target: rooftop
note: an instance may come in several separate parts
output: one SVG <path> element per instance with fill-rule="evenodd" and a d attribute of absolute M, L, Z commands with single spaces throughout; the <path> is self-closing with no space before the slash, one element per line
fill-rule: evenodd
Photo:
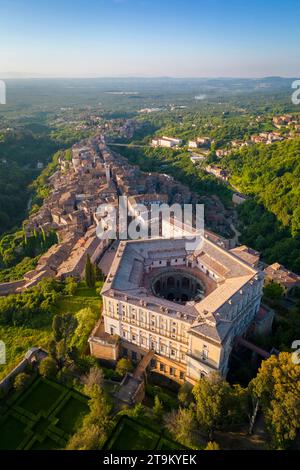
<path fill-rule="evenodd" d="M 201 251 L 195 252 L 186 249 L 186 239 L 166 239 L 158 238 L 154 239 L 121 242 L 117 251 L 102 291 L 107 297 L 116 298 L 137 306 L 145 307 L 149 310 L 176 318 L 191 324 L 195 333 L 199 331 L 217 340 L 221 341 L 228 331 L 230 324 L 227 320 L 227 311 L 230 306 L 234 296 L 238 297 L 243 294 L 243 287 L 250 281 L 254 283 L 259 280 L 259 274 L 257 270 L 233 254 L 208 240 L 204 237 Z M 154 295 L 149 286 L 152 272 L 158 273 L 157 265 L 147 275 L 146 268 L 150 266 L 154 260 L 172 260 L 184 257 L 193 258 L 195 262 L 191 268 L 205 287 L 205 295 L 203 299 L 189 301 L 184 304 L 177 303 Z M 186 264 L 171 267 L 172 271 L 177 270 L 187 269 Z M 213 279 L 208 275 L 207 270 L 212 273 L 216 273 Z"/>

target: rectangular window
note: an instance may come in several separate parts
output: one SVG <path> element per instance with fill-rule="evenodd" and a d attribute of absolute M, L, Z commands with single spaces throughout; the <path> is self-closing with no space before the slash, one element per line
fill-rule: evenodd
<path fill-rule="evenodd" d="M 128 356 L 128 350 L 125 348 L 123 348 L 123 356 L 126 357 Z"/>
<path fill-rule="evenodd" d="M 165 365 L 162 363 L 160 363 L 160 370 L 161 372 L 165 372 Z"/>
<path fill-rule="evenodd" d="M 203 349 L 202 352 L 202 359 L 206 360 L 208 357 L 208 350 L 207 349 Z"/>
<path fill-rule="evenodd" d="M 151 359 L 150 363 L 150 367 L 152 368 L 156 368 L 156 360 L 155 359 Z"/>
<path fill-rule="evenodd" d="M 173 375 L 174 377 L 175 373 L 175 369 L 172 367 L 170 367 L 170 375 Z"/>
<path fill-rule="evenodd" d="M 184 380 L 185 376 L 184 372 L 182 371 L 180 371 L 180 379 L 183 380 Z"/>
<path fill-rule="evenodd" d="M 133 361 L 137 361 L 137 354 L 134 350 L 133 352 L 132 350 L 131 355 Z"/>

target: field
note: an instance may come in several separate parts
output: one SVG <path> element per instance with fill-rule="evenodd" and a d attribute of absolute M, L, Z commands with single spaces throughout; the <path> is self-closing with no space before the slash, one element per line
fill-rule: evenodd
<path fill-rule="evenodd" d="M 54 307 L 53 312 L 49 312 L 48 316 L 41 319 L 37 319 L 37 327 L 28 327 L 0 326 L 0 340 L 4 341 L 6 348 L 6 365 L 0 365 L 0 380 L 12 370 L 23 358 L 25 353 L 32 347 L 41 347 L 47 349 L 48 344 L 51 336 L 51 327 L 53 315 L 57 313 L 71 312 L 75 314 L 83 308 L 90 307 L 92 311 L 100 315 L 101 303 L 101 299 L 98 292 L 103 284 L 97 283 L 96 289 L 90 289 L 85 286 L 84 283 L 80 283 L 75 295 L 71 296 L 62 296 Z"/>
<path fill-rule="evenodd" d="M 37 450 L 60 449 L 64 448 L 70 436 L 74 433 L 81 422 L 83 417 L 88 411 L 88 398 L 73 390 L 51 381 L 38 377 L 24 393 L 16 394 L 5 402 L 4 414 L 0 420 L 0 450 L 7 450 L 26 449 Z"/>
<path fill-rule="evenodd" d="M 166 438 L 160 432 L 145 426 L 130 418 L 123 416 L 118 423 L 113 432 L 113 433 L 103 448 L 106 450 L 153 450 L 157 449 L 162 450 L 177 450 L 184 449 L 184 447 L 177 443 Z"/>

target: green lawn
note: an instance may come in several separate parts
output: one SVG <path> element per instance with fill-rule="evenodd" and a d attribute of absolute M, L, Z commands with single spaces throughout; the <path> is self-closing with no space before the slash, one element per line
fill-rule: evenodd
<path fill-rule="evenodd" d="M 87 288 L 84 282 L 81 282 L 74 296 L 62 296 L 57 303 L 55 307 L 55 313 L 61 313 L 68 312 L 76 314 L 80 310 L 89 306 L 92 310 L 100 315 L 101 309 L 102 304 L 101 299 L 99 292 L 103 284 L 99 282 L 94 289 Z"/>
<path fill-rule="evenodd" d="M 28 392 L 23 395 L 19 401 L 18 399 L 17 405 L 34 414 L 37 414 L 41 411 L 45 413 L 49 412 L 50 408 L 54 405 L 57 400 L 63 396 L 66 392 L 65 388 L 56 384 L 52 384 L 41 380 L 42 381 L 35 382 Z"/>
<path fill-rule="evenodd" d="M 84 416 L 88 413 L 89 409 L 87 402 L 82 402 L 75 398 L 71 396 L 66 403 L 62 409 L 55 415 L 58 420 L 57 426 L 64 431 L 70 434 L 72 434 L 80 424 Z"/>
<path fill-rule="evenodd" d="M 14 450 L 18 448 L 18 447 L 26 437 L 25 431 L 26 425 L 21 421 L 12 415 L 7 415 L 0 425 L 0 450 Z"/>
<path fill-rule="evenodd" d="M 60 448 L 59 444 L 53 440 L 49 437 L 46 437 L 42 442 L 36 439 L 30 447 L 30 450 L 55 450 Z"/>
<path fill-rule="evenodd" d="M 174 441 L 172 441 L 163 437 L 162 437 L 159 442 L 156 448 L 158 450 L 164 451 L 175 450 L 182 450 L 186 449 L 185 447 L 178 443 Z"/>

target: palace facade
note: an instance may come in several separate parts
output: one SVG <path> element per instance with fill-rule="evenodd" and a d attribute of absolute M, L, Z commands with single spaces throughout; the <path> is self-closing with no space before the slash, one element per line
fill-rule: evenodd
<path fill-rule="evenodd" d="M 253 323 L 260 307 L 263 284 L 263 273 L 251 266 L 234 254 L 217 245 L 204 237 L 202 247 L 196 252 L 189 250 L 185 239 L 155 239 L 120 242 L 117 252 L 102 290 L 103 302 L 102 327 L 98 324 L 90 338 L 91 353 L 101 358 L 105 349 L 105 358 L 115 360 L 119 357 L 128 357 L 135 362 L 140 361 L 148 352 L 152 350 L 150 368 L 179 382 L 186 380 L 192 383 L 212 371 L 218 371 L 224 378 L 228 371 L 228 360 L 236 337 L 244 334 Z"/>

